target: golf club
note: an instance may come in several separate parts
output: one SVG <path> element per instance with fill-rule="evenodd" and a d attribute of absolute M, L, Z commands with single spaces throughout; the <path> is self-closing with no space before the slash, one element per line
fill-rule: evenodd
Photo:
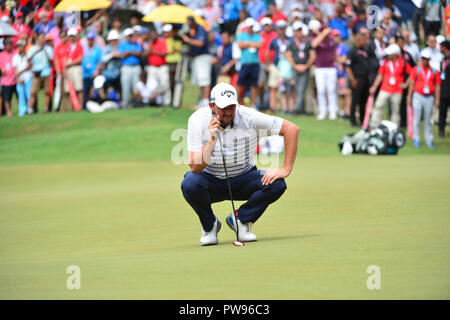
<path fill-rule="evenodd" d="M 236 226 L 236 233 L 237 241 L 233 242 L 233 245 L 238 246 L 245 246 L 244 242 L 239 241 L 239 234 L 238 215 L 237 210 L 235 210 L 231 187 L 229 180 L 226 164 L 224 151 L 222 143 L 220 136 L 220 132 L 218 132 L 217 135 L 218 140 L 220 145 L 223 162 L 224 169 L 228 188 L 231 201 L 232 205 L 233 212 L 235 216 Z M 216 115 L 213 110 L 213 116 L 216 117 Z"/>

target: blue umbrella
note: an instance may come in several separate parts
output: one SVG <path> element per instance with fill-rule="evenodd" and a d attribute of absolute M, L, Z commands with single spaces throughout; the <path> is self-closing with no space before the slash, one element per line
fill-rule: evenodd
<path fill-rule="evenodd" d="M 410 0 L 399 0 L 395 1 L 393 0 L 392 3 L 398 8 L 402 15 L 402 21 L 406 21 L 412 19 L 414 13 L 417 8 L 414 3 Z M 384 7 L 385 0 L 374 0 L 373 2 L 372 0 L 372 5 L 376 5 L 380 7 L 380 8 Z"/>

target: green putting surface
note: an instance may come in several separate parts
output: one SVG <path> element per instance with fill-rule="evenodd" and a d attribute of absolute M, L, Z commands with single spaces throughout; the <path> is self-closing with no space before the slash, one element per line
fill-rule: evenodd
<path fill-rule="evenodd" d="M 191 110 L 179 110 L 139 109 L 112 111 L 96 115 L 84 113 L 37 115 L 24 118 L 0 119 L 0 289 L 0 299 L 335 299 L 450 299 L 450 216 L 448 191 L 450 187 L 450 139 L 436 140 L 436 150 L 413 149 L 410 139 L 398 156 L 340 156 L 337 145 L 343 134 L 356 131 L 345 121 L 320 121 L 307 117 L 291 117 L 301 128 L 299 154 L 293 172 L 287 179 L 288 188 L 280 200 L 268 208 L 253 229 L 260 241 L 241 247 L 232 246 L 235 236 L 224 222 L 231 209 L 231 203 L 227 201 L 213 205 L 214 212 L 223 223 L 218 246 L 201 247 L 199 241 L 201 230 L 198 218 L 182 197 L 180 183 L 188 166 L 171 163 L 171 150 L 179 142 L 169 139 L 174 129 L 185 128 Z M 66 285 L 69 265 L 79 266 L 81 271 L 81 290 L 69 290 Z M 372 265 L 380 266 L 381 290 L 367 289 L 367 268 Z"/>

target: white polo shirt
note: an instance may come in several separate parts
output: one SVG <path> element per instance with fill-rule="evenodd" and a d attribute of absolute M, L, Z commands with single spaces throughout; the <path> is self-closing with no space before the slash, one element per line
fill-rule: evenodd
<path fill-rule="evenodd" d="M 235 118 L 233 123 L 220 132 L 222 142 L 224 150 L 226 164 L 229 178 L 236 177 L 248 171 L 255 165 L 254 160 L 254 156 L 258 142 L 261 137 L 272 135 L 278 135 L 284 119 L 278 117 L 265 114 L 244 106 L 238 105 L 235 112 Z M 211 136 L 208 128 L 212 115 L 210 107 L 205 107 L 198 110 L 191 115 L 188 122 L 188 127 L 187 150 L 193 152 L 200 152 L 205 144 L 210 140 Z M 226 179 L 225 172 L 223 165 L 223 160 L 219 141 L 217 141 L 209 163 L 204 171 L 220 179 Z"/>

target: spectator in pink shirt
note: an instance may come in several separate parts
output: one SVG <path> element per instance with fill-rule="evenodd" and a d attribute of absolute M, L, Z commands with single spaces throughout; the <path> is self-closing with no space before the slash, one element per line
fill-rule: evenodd
<path fill-rule="evenodd" d="M 15 72 L 12 61 L 15 54 L 15 51 L 13 46 L 13 42 L 12 38 L 6 38 L 4 41 L 4 50 L 0 54 L 0 60 L 1 82 L 0 81 L 1 89 L 1 95 L 3 100 L 5 104 L 6 112 L 8 117 L 12 117 L 11 104 L 12 97 L 16 90 L 16 79 Z"/>

